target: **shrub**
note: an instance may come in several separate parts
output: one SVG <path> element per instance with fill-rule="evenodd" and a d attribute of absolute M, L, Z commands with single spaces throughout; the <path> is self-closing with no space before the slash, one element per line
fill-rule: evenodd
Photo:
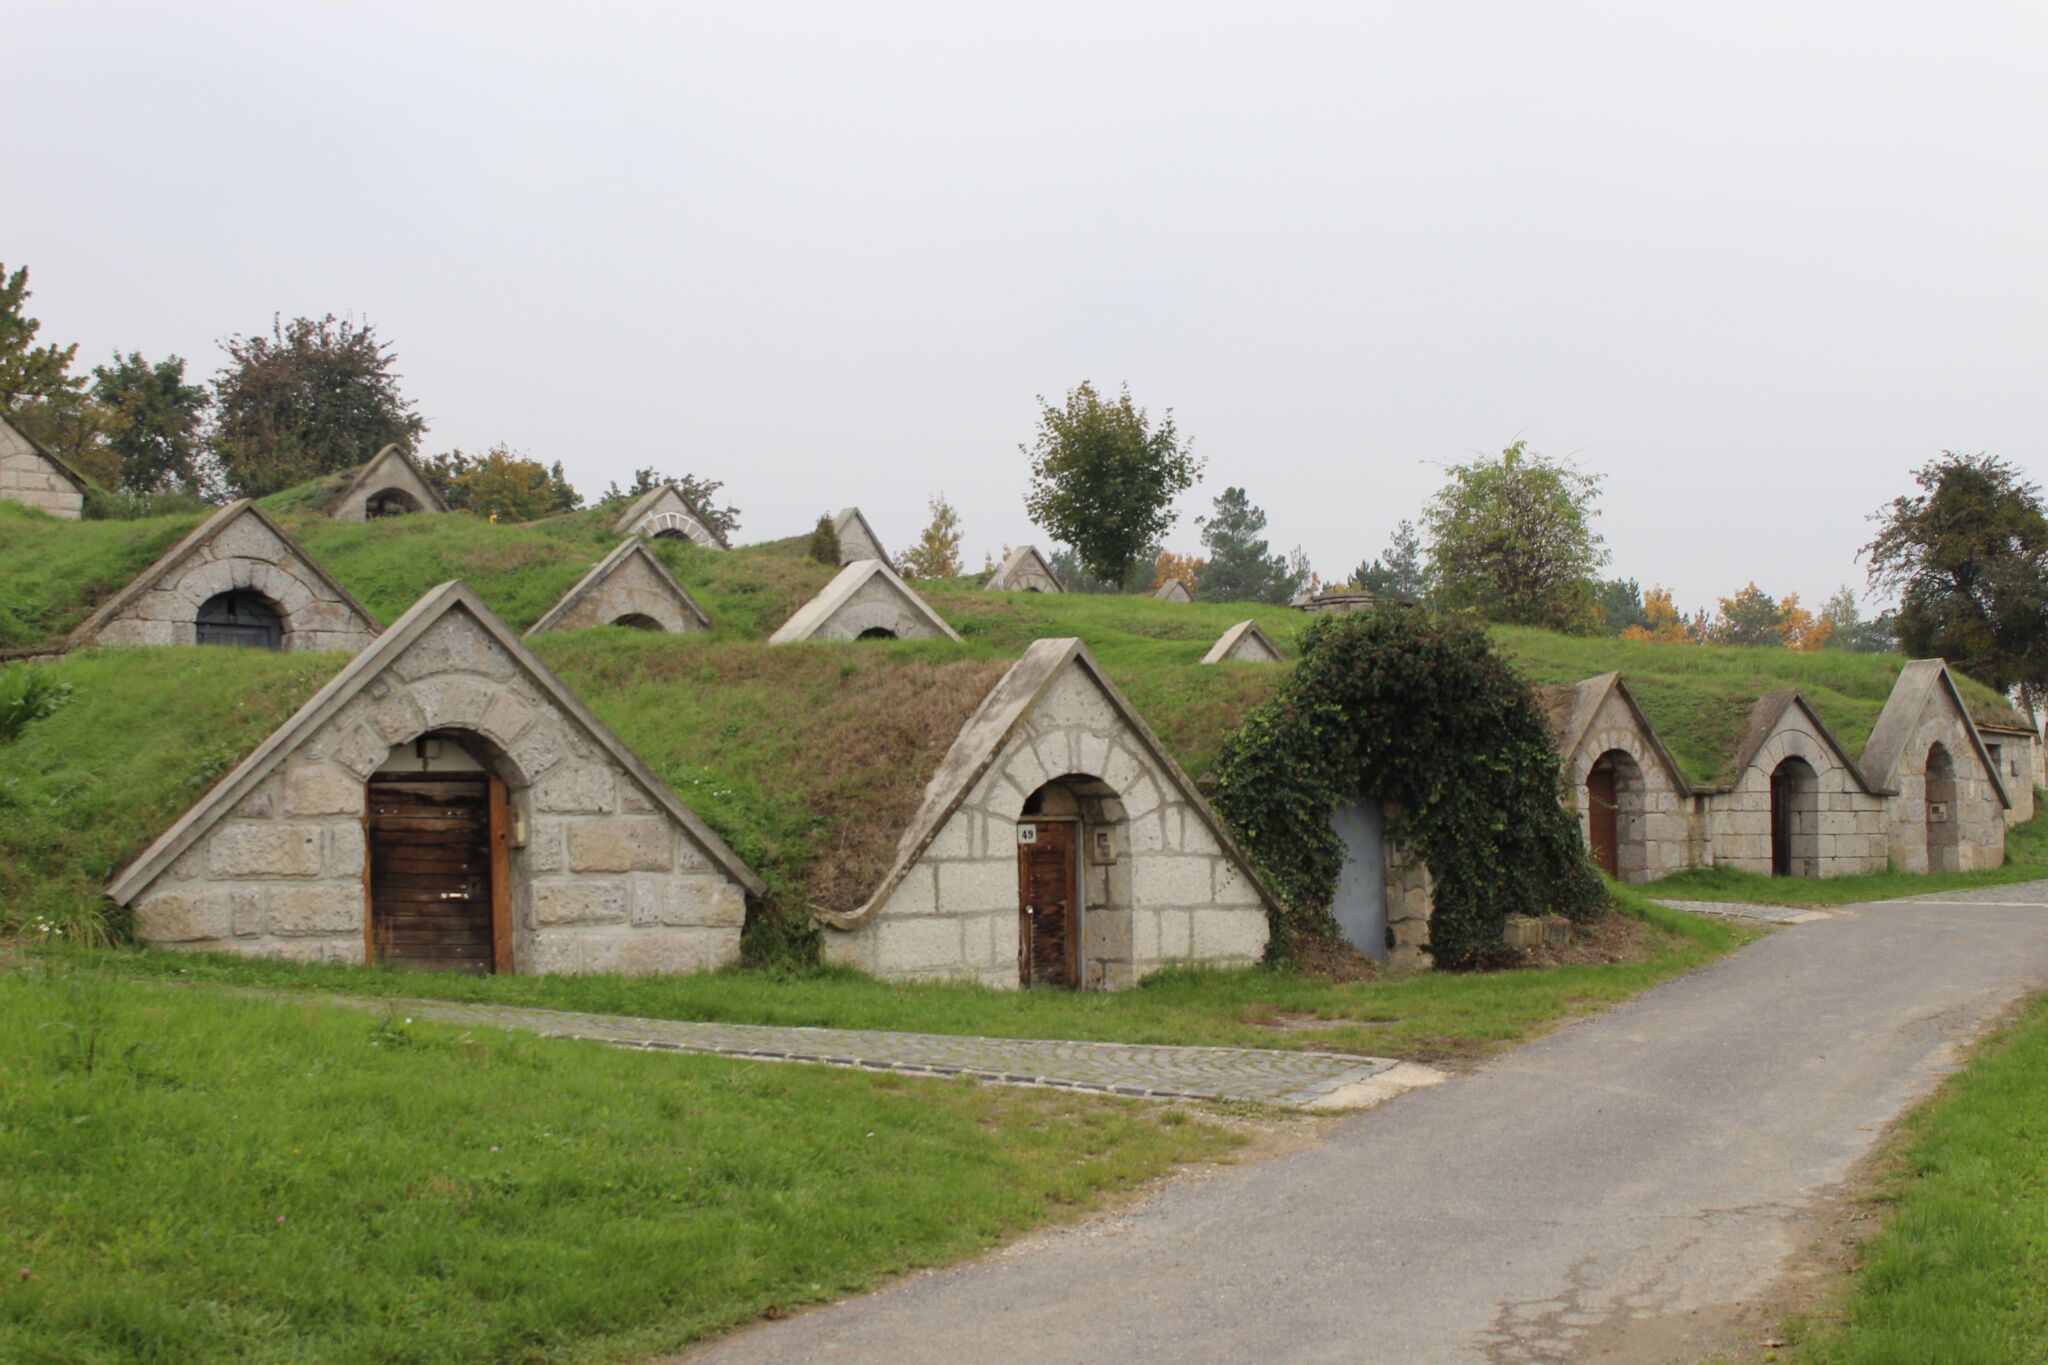
<path fill-rule="evenodd" d="M 0 672 L 0 743 L 7 743 L 17 738 L 28 725 L 53 713 L 68 700 L 71 690 L 69 684 L 60 684 L 44 671 L 24 665 L 17 665 Z"/>
<path fill-rule="evenodd" d="M 1515 913 L 1590 916 L 1607 898 L 1587 859 L 1578 824 L 1559 804 L 1558 755 L 1527 688 L 1475 625 L 1398 605 L 1366 613 L 1320 618 L 1303 633 L 1301 661 L 1274 699 L 1258 708 L 1225 741 L 1214 769 L 1215 802 L 1284 903 L 1286 922 L 1275 924 L 1275 942 L 1283 953 L 1298 935 L 1327 938 L 1336 932 L 1329 910 L 1344 852 L 1329 820 L 1338 805 L 1355 797 L 1385 803 L 1390 837 L 1406 840 L 1436 880 L 1431 949 L 1440 967 L 1482 967 L 1515 959 L 1503 939 L 1503 920 Z"/>

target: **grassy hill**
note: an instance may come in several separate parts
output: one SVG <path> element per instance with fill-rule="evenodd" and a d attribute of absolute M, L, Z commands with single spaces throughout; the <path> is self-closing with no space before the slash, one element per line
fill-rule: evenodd
<path fill-rule="evenodd" d="M 1183 765 L 1199 776 L 1224 736 L 1272 689 L 1280 668 L 1197 664 L 1227 626 L 1251 616 L 1286 650 L 1309 618 L 1287 609 L 1232 603 L 1171 604 L 1141 598 L 985 593 L 976 576 L 920 586 L 965 641 L 769 648 L 764 638 L 831 577 L 796 538 L 719 552 L 663 540 L 654 549 L 714 617 L 712 632 L 680 638 L 609 629 L 548 636 L 535 643 L 541 657 L 764 877 L 781 907 L 857 904 L 879 875 L 930 774 L 973 706 L 1034 638 L 1081 636 Z M 0 751 L 0 903 L 8 920 L 68 914 L 341 665 L 340 657 L 187 650 L 92 652 L 47 665 L 73 691 L 67 707 Z M 1722 776 L 1756 698 L 1797 686 L 1853 755 L 1861 751 L 1903 660 L 1897 657 L 1640 644 L 1502 628 L 1495 637 L 1533 683 L 1570 682 L 1619 668 L 1690 777 L 1704 783 Z M 517 631 L 529 625 L 618 541 L 610 512 L 590 510 L 527 525 L 492 525 L 462 514 L 339 524 L 319 514 L 324 484 L 266 499 L 266 508 L 381 621 L 390 623 L 435 583 L 461 577 Z M 196 524 L 191 516 L 131 522 L 63 522 L 0 502 L 0 648 L 48 644 Z M 1991 690 L 1966 682 L 1972 704 L 1985 715 L 2005 709 Z"/>

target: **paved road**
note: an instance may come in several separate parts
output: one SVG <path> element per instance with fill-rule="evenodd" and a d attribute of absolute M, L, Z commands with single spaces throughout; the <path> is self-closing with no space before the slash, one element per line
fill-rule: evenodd
<path fill-rule="evenodd" d="M 908 1280 L 880 1293 L 743 1332 L 702 1353 L 714 1361 L 1248 1360 L 1413 1362 L 1692 1358 L 1735 1306 L 1770 1286 L 1801 1241 L 1795 1218 L 1817 1193 L 1840 1181 L 1891 1120 L 1953 1064 L 1958 1049 L 2015 998 L 2048 982 L 2048 882 L 1923 902 L 1847 907 L 1830 918 L 1785 928 L 1714 965 L 1451 1080 L 1345 1122 L 1321 1147 L 1168 1188 L 1123 1216 L 1040 1238 L 975 1264 Z"/>

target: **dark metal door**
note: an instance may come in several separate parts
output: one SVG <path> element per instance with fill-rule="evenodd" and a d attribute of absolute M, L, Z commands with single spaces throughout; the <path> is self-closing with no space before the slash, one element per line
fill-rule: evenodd
<path fill-rule="evenodd" d="M 1594 861 L 1609 877 L 1618 877 L 1618 810 L 1615 773 L 1612 767 L 1595 766 L 1588 774 L 1587 785 L 1589 801 L 1589 842 Z"/>
<path fill-rule="evenodd" d="M 1781 770 L 1772 775 L 1770 786 L 1770 830 L 1772 874 L 1776 876 L 1793 876 L 1791 845 L 1795 780 L 1791 774 Z"/>
<path fill-rule="evenodd" d="M 1075 909 L 1077 826 L 1073 821 L 1026 821 L 1018 826 L 1018 858 L 1020 909 L 1019 980 L 1026 986 L 1042 984 L 1071 989 L 1078 985 Z"/>
<path fill-rule="evenodd" d="M 233 591 L 216 595 L 201 605 L 196 621 L 197 643 L 215 644 L 276 650 L 282 647 L 282 621 L 273 607 L 260 596 L 249 592 Z"/>

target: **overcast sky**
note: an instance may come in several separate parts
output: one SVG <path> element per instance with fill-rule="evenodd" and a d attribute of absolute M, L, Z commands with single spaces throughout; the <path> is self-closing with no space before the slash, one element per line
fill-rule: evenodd
<path fill-rule="evenodd" d="M 297 314 L 354 313 L 396 344 L 433 451 L 503 442 L 564 467 L 586 496 L 642 465 L 724 479 L 748 540 L 805 530 L 819 511 L 855 502 L 898 550 L 941 489 L 962 511 L 969 559 L 1037 534 L 1022 511 L 1035 402 L 1088 378 L 1174 414 L 1209 465 L 1169 543 L 1195 549 L 1194 517 L 1230 482 L 1268 510 L 1275 549 L 1301 544 L 1325 576 L 1342 577 L 1441 483 L 1441 465 L 1520 437 L 1606 477 L 1601 520 L 1616 570 L 1700 606 L 1748 581 L 1814 601 L 1853 581 L 1869 514 L 1942 447 L 2000 452 L 2041 478 L 2048 450 L 2048 8 L 2035 4 L 1648 5 L 850 5 L 23 4 L 0 5 L 9 98 L 0 261 L 28 264 L 45 340 L 78 341 L 87 364 L 117 349 L 179 354 L 210 376 L 222 337 Z"/>

